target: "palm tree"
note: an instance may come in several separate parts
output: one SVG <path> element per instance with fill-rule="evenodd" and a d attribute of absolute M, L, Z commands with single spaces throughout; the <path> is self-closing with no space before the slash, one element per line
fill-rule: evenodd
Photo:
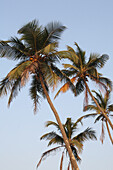
<path fill-rule="evenodd" d="M 74 83 L 75 81 L 76 85 L 76 91 L 75 95 L 77 96 L 78 95 L 85 90 L 85 105 L 87 105 L 88 101 L 88 94 L 89 94 L 97 106 L 109 123 L 112 129 L 113 129 L 113 125 L 108 117 L 101 108 L 96 100 L 92 94 L 88 85 L 89 79 L 97 83 L 100 87 L 106 89 L 104 90 L 112 89 L 112 83 L 109 79 L 102 76 L 102 74 L 98 73 L 97 68 L 102 68 L 108 59 L 109 58 L 108 55 L 103 54 L 105 55 L 100 56 L 97 54 L 91 54 L 88 61 L 86 61 L 85 51 L 82 51 L 80 47 L 79 47 L 77 43 L 74 44 L 77 46 L 77 50 L 75 52 L 74 49 L 69 46 L 67 46 L 67 51 L 63 51 L 59 52 L 59 55 L 61 59 L 67 59 L 72 63 L 68 64 L 63 64 L 65 69 L 65 70 L 62 71 L 68 76 L 71 77 L 71 82 Z M 61 92 L 65 92 L 68 90 L 70 86 L 68 82 L 64 84 L 57 93 L 55 97 Z"/>
<path fill-rule="evenodd" d="M 97 116 L 96 117 L 94 124 L 95 123 L 99 121 L 102 121 L 102 128 L 101 135 L 100 139 L 103 144 L 104 136 L 105 138 L 104 127 L 104 123 L 105 123 L 108 133 L 110 139 L 112 144 L 113 144 L 113 140 L 110 132 L 109 126 L 107 120 L 103 115 L 101 111 L 99 110 L 97 106 L 93 101 L 92 99 L 92 105 L 86 105 L 88 106 L 84 107 L 84 111 L 94 111 L 94 113 L 85 115 L 78 119 L 81 121 L 84 118 L 93 117 Z M 113 117 L 113 114 L 110 113 L 113 112 L 113 104 L 109 104 L 110 96 L 110 91 L 107 91 L 103 97 L 101 92 L 99 93 L 95 92 L 97 91 L 92 91 L 94 92 L 96 96 L 95 99 L 98 103 L 99 105 L 107 116 L 109 117 Z"/>
<path fill-rule="evenodd" d="M 73 122 L 71 118 L 67 118 L 65 125 L 64 123 L 63 126 L 64 128 L 68 139 L 72 150 L 75 158 L 78 162 L 79 161 L 82 159 L 79 156 L 79 152 L 80 154 L 83 149 L 83 143 L 87 140 L 91 139 L 92 140 L 96 139 L 95 132 L 95 131 L 90 128 L 88 128 L 82 132 L 77 135 L 75 135 L 75 133 L 78 129 L 78 124 L 80 121 Z M 43 160 L 50 154 L 55 151 L 57 151 L 62 148 L 63 149 L 60 164 L 60 170 L 62 170 L 64 154 L 65 153 L 67 152 L 64 141 L 61 135 L 60 136 L 61 132 L 59 125 L 55 122 L 51 121 L 49 121 L 46 123 L 46 127 L 50 126 L 51 125 L 55 126 L 59 133 L 59 134 L 53 131 L 45 134 L 40 138 L 41 140 L 44 139 L 49 141 L 48 146 L 52 145 L 53 144 L 57 144 L 58 146 L 51 149 L 43 153 L 41 158 L 38 164 L 37 165 L 38 168 L 40 164 L 42 160 Z M 68 168 L 69 170 L 70 162 L 70 161 L 69 160 Z M 73 165 L 72 168 L 73 170 Z"/>
<path fill-rule="evenodd" d="M 0 58 L 5 57 L 9 59 L 15 60 L 19 60 L 19 62 L 7 75 L 0 83 L 0 96 L 5 95 L 7 95 L 9 91 L 10 93 L 9 100 L 8 103 L 9 106 L 12 101 L 14 97 L 16 97 L 21 88 L 25 85 L 28 80 L 29 77 L 33 78 L 32 79 L 30 90 L 30 95 L 34 105 L 34 110 L 36 113 L 37 107 L 38 102 L 39 104 L 40 97 L 46 98 L 55 116 L 61 130 L 67 149 L 68 150 L 73 167 L 78 168 L 76 161 L 72 158 L 74 157 L 71 149 L 61 122 L 58 114 L 49 96 L 49 87 L 53 87 L 54 88 L 58 80 L 65 78 L 72 84 L 73 89 L 74 87 L 69 78 L 65 76 L 61 72 L 56 66 L 56 62 L 58 61 L 58 56 L 56 53 L 58 44 L 58 40 L 60 39 L 61 32 L 62 33 L 65 29 L 66 28 L 59 23 L 58 22 L 50 23 L 47 26 L 43 27 L 39 25 L 38 21 L 34 20 L 30 22 L 22 27 L 18 32 L 19 33 L 21 37 L 20 38 L 14 37 L 7 41 L 0 41 Z"/>

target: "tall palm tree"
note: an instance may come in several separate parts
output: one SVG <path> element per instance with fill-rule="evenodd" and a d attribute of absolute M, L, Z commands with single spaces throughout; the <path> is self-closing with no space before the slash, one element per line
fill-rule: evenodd
<path fill-rule="evenodd" d="M 64 128 L 68 139 L 72 150 L 75 158 L 76 158 L 77 161 L 79 161 L 82 159 L 79 157 L 79 153 L 83 150 L 83 143 L 87 140 L 91 139 L 92 140 L 96 139 L 95 132 L 95 131 L 90 128 L 88 128 L 82 132 L 77 135 L 75 135 L 75 133 L 78 129 L 78 124 L 80 121 L 73 122 L 71 118 L 67 118 L 65 125 L 64 123 L 63 126 Z M 48 146 L 52 145 L 53 144 L 57 144 L 58 146 L 51 149 L 43 153 L 41 158 L 38 164 L 37 165 L 38 168 L 40 164 L 43 159 L 44 159 L 50 154 L 55 151 L 58 151 L 59 149 L 63 149 L 60 164 L 60 170 L 62 170 L 63 164 L 64 153 L 68 152 L 67 151 L 64 141 L 61 135 L 60 136 L 61 132 L 59 125 L 55 122 L 51 121 L 49 121 L 46 123 L 46 127 L 50 126 L 51 125 L 55 126 L 59 133 L 53 131 L 45 134 L 40 138 L 41 140 L 44 139 L 49 141 Z M 70 162 L 70 161 L 69 160 L 68 168 L 69 170 Z M 73 165 L 72 168 L 73 170 Z"/>
<path fill-rule="evenodd" d="M 39 104 L 40 97 L 46 98 L 55 116 L 61 130 L 65 143 L 66 146 L 69 153 L 70 157 L 72 163 L 76 170 L 78 168 L 77 164 L 71 149 L 66 135 L 61 122 L 58 114 L 49 96 L 49 87 L 54 87 L 59 79 L 63 79 L 64 78 L 64 73 L 63 75 L 60 70 L 56 67 L 56 62 L 58 61 L 58 57 L 56 53 L 58 44 L 58 40 L 60 39 L 61 32 L 62 33 L 65 29 L 66 28 L 59 23 L 58 22 L 50 23 L 47 26 L 43 27 L 39 25 L 38 21 L 34 20 L 30 22 L 22 27 L 18 32 L 20 34 L 20 38 L 14 37 L 7 41 L 0 41 L 0 57 L 5 57 L 9 59 L 15 60 L 19 60 L 19 62 L 7 75 L 0 83 L 0 96 L 5 95 L 7 95 L 9 91 L 10 93 L 9 100 L 8 103 L 9 106 L 12 101 L 14 97 L 16 97 L 21 88 L 25 85 L 28 80 L 29 77 L 33 78 L 32 79 L 30 90 L 30 94 L 32 101 L 33 99 L 34 106 L 34 110 L 36 113 L 37 107 L 38 102 Z M 65 77 L 72 85 L 72 89 L 74 88 L 73 84 L 71 82 L 68 77 L 65 76 Z"/>
<path fill-rule="evenodd" d="M 59 55 L 61 59 L 67 59 L 71 62 L 68 64 L 63 64 L 65 69 L 65 70 L 62 71 L 68 76 L 72 78 L 71 79 L 72 83 L 76 83 L 76 91 L 75 95 L 78 95 L 85 90 L 85 105 L 87 105 L 88 101 L 88 94 L 89 94 L 97 106 L 109 123 L 112 129 L 113 129 L 113 125 L 109 118 L 104 112 L 101 108 L 96 100 L 92 94 L 88 85 L 89 81 L 89 79 L 97 83 L 100 87 L 106 89 L 104 90 L 112 89 L 112 82 L 107 78 L 102 76 L 102 74 L 98 73 L 97 68 L 102 68 L 108 59 L 109 58 L 107 54 L 106 56 L 105 54 L 101 56 L 97 54 L 91 54 L 87 62 L 86 58 L 85 51 L 82 51 L 80 47 L 79 47 L 77 43 L 75 43 L 77 50 L 76 51 L 72 48 L 69 46 L 67 46 L 67 51 L 63 51 L 59 52 Z M 66 92 L 69 88 L 70 86 L 68 82 L 64 84 L 57 93 L 55 97 L 61 92 Z"/>
<path fill-rule="evenodd" d="M 102 128 L 101 135 L 100 139 L 103 144 L 104 136 L 105 138 L 104 127 L 104 123 L 105 123 L 108 133 L 110 139 L 112 144 L 113 144 L 113 140 L 110 132 L 109 126 L 107 120 L 103 115 L 102 113 L 92 99 L 92 105 L 86 105 L 88 106 L 84 107 L 84 111 L 94 111 L 94 113 L 85 115 L 78 119 L 81 121 L 84 118 L 93 117 L 97 116 L 96 117 L 94 124 L 95 123 L 99 121 L 102 121 Z M 110 113 L 113 112 L 113 104 L 110 104 L 110 91 L 107 91 L 104 96 L 103 96 L 101 92 L 99 93 L 96 92 L 96 91 L 92 91 L 94 92 L 96 96 L 95 99 L 98 103 L 99 105 L 107 116 L 109 117 L 113 117 L 113 114 Z"/>

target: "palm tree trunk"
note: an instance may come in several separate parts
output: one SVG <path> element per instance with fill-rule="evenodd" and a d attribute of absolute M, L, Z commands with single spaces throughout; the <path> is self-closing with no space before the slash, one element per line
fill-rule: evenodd
<path fill-rule="evenodd" d="M 98 103 L 92 94 L 86 82 L 87 81 L 84 81 L 86 88 L 88 91 L 92 99 L 95 103 L 99 109 L 102 113 L 104 117 L 105 117 L 112 129 L 113 131 L 113 125 L 110 120 L 108 116 L 107 116 L 99 105 Z"/>
<path fill-rule="evenodd" d="M 109 129 L 109 127 L 106 119 L 106 125 L 108 133 L 110 139 L 112 144 L 113 144 L 113 140 Z"/>
<path fill-rule="evenodd" d="M 71 162 L 74 168 L 74 170 L 79 170 L 78 166 L 72 151 L 67 137 L 62 124 L 60 120 L 59 116 L 51 100 L 45 87 L 41 74 L 39 76 L 42 87 L 46 96 L 46 98 L 50 106 L 50 107 L 52 110 L 57 121 L 57 122 L 59 125 L 63 138 L 64 142 L 66 146 L 66 148 L 68 152 Z"/>

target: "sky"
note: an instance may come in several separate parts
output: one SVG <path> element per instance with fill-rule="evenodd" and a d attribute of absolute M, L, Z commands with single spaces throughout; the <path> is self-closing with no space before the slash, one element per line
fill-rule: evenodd
<path fill-rule="evenodd" d="M 6 40 L 13 36 L 18 36 L 17 31 L 25 24 L 34 19 L 39 20 L 39 23 L 44 26 L 51 21 L 58 21 L 67 27 L 67 28 L 63 34 L 59 44 L 59 50 L 65 50 L 67 44 L 74 48 L 74 42 L 77 42 L 82 49 L 85 50 L 88 58 L 90 53 L 109 54 L 109 59 L 102 71 L 103 75 L 109 78 L 113 81 L 112 67 L 113 63 L 113 0 L 97 0 L 93 1 L 87 0 L 69 0 L 46 0 L 48 1 L 40 0 L 22 0 L 18 1 L 12 0 L 1 1 L 0 18 L 1 23 L 0 30 L 0 40 Z M 9 109 L 7 106 L 8 97 L 4 97 L 0 98 L 0 170 L 35 170 L 38 162 L 43 152 L 50 148 L 47 147 L 47 141 L 40 141 L 40 137 L 45 133 L 54 130 L 51 128 L 45 128 L 45 122 L 49 120 L 55 121 L 54 116 L 46 100 L 41 102 L 39 110 L 36 115 L 34 115 L 32 102 L 30 98 L 28 89 L 30 85 L 30 82 L 26 87 L 22 89 L 19 95 L 14 100 Z M 80 126 L 78 132 L 86 129 L 84 128 L 91 127 L 96 130 L 98 141 L 86 141 L 84 144 L 84 148 L 82 153 L 80 156 L 82 160 L 79 166 L 80 170 L 113 170 L 113 147 L 108 136 L 107 131 L 105 131 L 105 138 L 103 146 L 100 141 L 101 127 L 101 122 L 94 124 L 93 118 L 89 120 L 84 121 L 84 126 Z M 59 114 L 63 124 L 65 122 L 67 117 L 71 117 L 74 122 L 75 120 L 84 114 L 82 110 L 84 93 L 77 97 L 74 97 L 70 91 L 65 94 L 61 94 L 56 100 L 53 100 L 55 93 L 58 89 L 50 95 Z M 39 168 L 41 170 L 47 169 L 50 170 L 59 170 L 61 152 L 60 152 L 48 157 L 47 159 L 43 161 Z M 7 59 L 0 59 L 0 81 L 14 67 L 16 63 L 12 61 L 8 61 Z M 66 169 L 68 159 L 65 159 L 64 169 Z M 113 92 L 111 95 L 111 103 L 113 103 Z M 98 88 L 94 84 L 93 88 Z M 111 132 L 112 136 L 113 132 Z"/>

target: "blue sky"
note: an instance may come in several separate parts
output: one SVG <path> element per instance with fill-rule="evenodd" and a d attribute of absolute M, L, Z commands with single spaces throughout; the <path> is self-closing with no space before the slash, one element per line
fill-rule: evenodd
<path fill-rule="evenodd" d="M 49 22 L 54 21 L 59 21 L 67 27 L 66 31 L 63 34 L 59 45 L 59 49 L 66 49 L 66 45 L 74 46 L 74 42 L 78 43 L 82 49 L 86 51 L 87 57 L 92 52 L 103 54 L 105 53 L 109 55 L 109 60 L 102 71 L 102 73 L 113 81 L 112 67 L 113 63 L 113 0 L 97 0 L 93 1 L 87 0 L 84 1 L 80 0 L 61 0 L 50 0 L 46 1 L 42 0 L 22 0 L 18 1 L 12 0 L 5 0 L 1 2 L 0 17 L 1 24 L 0 29 L 0 39 L 6 40 L 13 36 L 17 36 L 17 32 L 19 28 L 28 22 L 34 19 L 38 19 L 41 25 L 45 25 Z M 39 140 L 41 135 L 48 131 L 53 130 L 50 128 L 46 129 L 44 126 L 45 122 L 49 120 L 56 121 L 46 101 L 42 101 L 39 111 L 35 116 L 33 113 L 33 107 L 32 102 L 30 99 L 28 89 L 29 83 L 21 92 L 11 105 L 10 108 L 7 108 L 7 102 L 8 98 L 4 97 L 0 99 L 0 170 L 36 170 L 36 165 L 41 156 L 42 152 L 47 150 L 47 142 Z M 79 166 L 81 170 L 113 170 L 113 148 L 108 137 L 107 132 L 103 146 L 99 140 L 101 131 L 101 122 L 94 126 L 93 119 L 85 121 L 84 126 L 80 128 L 82 130 L 89 126 L 94 128 L 97 132 L 98 139 L 96 142 L 90 141 L 85 143 L 83 152 L 81 155 L 82 161 Z M 75 120 L 83 114 L 82 109 L 83 94 L 76 98 L 73 95 L 70 91 L 65 94 L 60 95 L 54 102 L 60 116 L 62 123 L 66 120 L 67 117 L 71 117 Z M 44 169 L 53 170 L 59 169 L 59 158 L 61 155 L 61 151 L 55 156 L 50 156 L 42 163 L 39 169 L 44 170 Z M 0 59 L 0 81 L 14 66 L 16 62 L 9 61 L 5 59 Z M 113 103 L 113 93 L 111 99 L 111 103 Z M 55 92 L 51 96 L 52 100 L 55 94 Z"/>

